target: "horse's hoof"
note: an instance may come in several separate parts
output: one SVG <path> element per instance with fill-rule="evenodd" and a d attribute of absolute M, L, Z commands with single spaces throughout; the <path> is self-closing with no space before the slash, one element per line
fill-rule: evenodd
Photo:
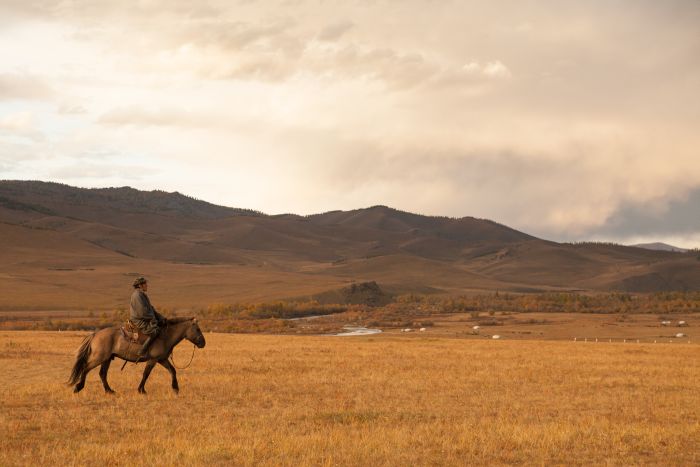
<path fill-rule="evenodd" d="M 73 390 L 73 393 L 78 393 L 83 389 L 76 386 Z"/>
<path fill-rule="evenodd" d="M 138 393 L 141 394 L 145 395 L 146 393 L 145 389 L 140 389 L 139 388 Z"/>
<path fill-rule="evenodd" d="M 116 394 L 114 390 L 108 389 L 110 390 L 105 390 L 105 393 L 109 395 L 113 395 Z"/>
<path fill-rule="evenodd" d="M 179 388 L 173 388 L 173 390 L 176 395 L 179 394 Z"/>

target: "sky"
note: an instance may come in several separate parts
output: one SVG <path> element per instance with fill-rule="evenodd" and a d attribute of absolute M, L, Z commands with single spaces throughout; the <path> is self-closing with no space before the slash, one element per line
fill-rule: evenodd
<path fill-rule="evenodd" d="M 540 237 L 560 241 L 668 242 L 682 247 L 700 247 L 700 3 L 696 0 L 540 0 L 453 1 L 449 0 L 227 0 L 223 1 L 147 0 L 131 2 L 68 0 L 1 0 L 0 15 L 0 179 L 38 179 L 85 187 L 128 186 L 179 192 L 219 204 L 267 212 L 305 214 L 361 208 L 381 204 L 421 214 L 487 218 Z"/>

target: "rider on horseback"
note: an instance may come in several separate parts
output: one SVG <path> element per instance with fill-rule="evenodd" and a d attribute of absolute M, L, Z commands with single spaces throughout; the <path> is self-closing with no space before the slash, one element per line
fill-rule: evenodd
<path fill-rule="evenodd" d="M 149 336 L 138 353 L 141 358 L 146 355 L 150 346 L 157 337 L 162 327 L 166 322 L 166 318 L 159 314 L 151 304 L 147 295 L 148 283 L 144 277 L 139 277 L 133 283 L 134 291 L 131 297 L 130 304 L 130 321 L 142 332 Z"/>

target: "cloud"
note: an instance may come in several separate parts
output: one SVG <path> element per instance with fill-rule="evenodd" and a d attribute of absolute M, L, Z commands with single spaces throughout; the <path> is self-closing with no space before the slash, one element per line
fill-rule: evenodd
<path fill-rule="evenodd" d="M 34 161 L 40 158 L 40 156 L 32 145 L 28 144 L 26 140 L 15 141 L 8 138 L 0 137 L 0 163 L 3 168 L 2 179 L 9 179 L 8 174 L 12 174 L 23 165 L 28 162 Z M 2 132 L 0 130 L 0 136 L 2 136 Z"/>
<path fill-rule="evenodd" d="M 21 133 L 28 131 L 33 130 L 35 125 L 33 115 L 27 111 L 20 113 L 9 115 L 0 118 L 0 128 L 11 131 Z"/>
<path fill-rule="evenodd" d="M 7 115 L 0 117 L 0 135 L 11 136 L 25 138 L 36 141 L 40 141 L 44 140 L 44 136 L 39 129 L 34 115 L 30 112 L 25 111 Z"/>
<path fill-rule="evenodd" d="M 519 153 L 510 151 L 469 150 L 410 152 L 395 152 L 392 156 L 376 157 L 379 148 L 370 151 L 366 146 L 363 151 L 348 150 L 334 157 L 332 164 L 328 164 L 322 178 L 328 186 L 345 193 L 351 198 L 364 197 L 366 205 L 381 202 L 407 210 L 459 217 L 469 215 L 494 219 L 533 233 L 549 237 L 568 231 L 579 232 L 603 222 L 610 213 L 609 191 L 597 189 L 593 183 L 585 190 L 570 190 L 582 180 L 592 182 L 598 176 L 593 165 L 579 162 L 573 171 L 571 161 L 553 159 L 544 155 Z M 406 198 L 406 189 L 421 195 Z M 371 199 L 380 194 L 380 199 Z"/>
<path fill-rule="evenodd" d="M 77 115 L 86 114 L 87 110 L 81 105 L 76 104 L 72 104 L 64 102 L 64 103 L 60 104 L 57 110 L 59 114 L 64 115 Z"/>
<path fill-rule="evenodd" d="M 447 85 L 454 86 L 471 86 L 475 84 L 510 77 L 510 70 L 500 61 L 487 62 L 486 66 L 474 61 L 462 66 L 448 62 L 437 56 L 431 56 L 415 51 L 404 51 L 391 48 L 380 48 L 357 44 L 350 44 L 342 46 L 328 46 L 323 43 L 313 43 L 307 47 L 299 65 L 301 69 L 307 70 L 319 76 L 326 76 L 344 79 L 357 79 L 378 82 L 393 90 L 405 90 L 423 86 L 440 88 Z"/>
<path fill-rule="evenodd" d="M 248 49 L 263 50 L 275 49 L 292 50 L 298 50 L 297 39 L 290 31 L 294 26 L 294 22 L 289 20 L 280 20 L 257 22 L 259 23 L 227 20 L 220 18 L 214 18 L 192 23 L 182 31 L 175 34 L 178 41 L 202 47 L 215 47 L 223 50 L 235 52 Z"/>
<path fill-rule="evenodd" d="M 208 123 L 201 116 L 197 116 L 179 109 L 144 109 L 136 107 L 129 107 L 125 108 L 116 108 L 100 116 L 96 122 L 106 125 L 127 126 L 182 126 L 193 127 L 204 126 Z"/>
<path fill-rule="evenodd" d="M 483 68 L 483 74 L 490 77 L 499 78 L 507 78 L 511 77 L 511 73 L 509 69 L 504 64 L 499 61 L 493 61 L 487 63 Z"/>
<path fill-rule="evenodd" d="M 660 237 L 671 235 L 681 235 L 700 232 L 700 185 L 676 199 L 659 199 L 644 203 L 636 203 L 632 199 L 619 206 L 609 217 L 604 224 L 590 233 L 597 236 L 606 236 L 616 238 L 623 238 L 639 236 Z"/>
<path fill-rule="evenodd" d="M 336 41 L 343 36 L 355 26 L 353 22 L 346 20 L 334 23 L 327 26 L 319 33 L 318 38 L 319 40 L 333 42 L 331 41 Z"/>
<path fill-rule="evenodd" d="M 108 163 L 104 163 L 84 162 L 79 164 L 66 165 L 56 169 L 47 172 L 47 176 L 51 179 L 72 180 L 84 182 L 86 180 L 92 180 L 96 182 L 98 186 L 107 181 L 116 180 L 123 180 L 129 182 L 139 181 L 155 175 L 159 172 L 147 166 L 122 164 L 112 162 Z"/>
<path fill-rule="evenodd" d="M 18 100 L 22 99 L 37 100 L 49 99 L 54 93 L 50 86 L 45 82 L 37 77 L 21 74 L 4 73 L 0 75 L 0 101 L 5 100 Z"/>
<path fill-rule="evenodd" d="M 204 37 L 199 37 L 193 32 L 180 38 L 185 43 L 176 49 L 159 54 L 163 61 L 168 63 L 168 67 L 177 70 L 186 67 L 201 78 L 221 80 L 235 80 L 276 83 L 287 82 L 295 78 L 314 78 L 328 81 L 337 80 L 358 80 L 379 83 L 391 90 L 403 90 L 423 85 L 440 87 L 446 84 L 471 86 L 478 81 L 495 81 L 510 77 L 511 73 L 507 66 L 499 60 L 492 60 L 484 63 L 470 62 L 466 67 L 435 54 L 426 54 L 416 50 L 379 46 L 361 41 L 340 44 L 331 33 L 317 38 L 298 32 L 287 22 L 269 26 L 237 23 L 233 33 L 217 34 L 208 31 Z M 344 23 L 336 26 L 338 30 L 349 25 Z"/>

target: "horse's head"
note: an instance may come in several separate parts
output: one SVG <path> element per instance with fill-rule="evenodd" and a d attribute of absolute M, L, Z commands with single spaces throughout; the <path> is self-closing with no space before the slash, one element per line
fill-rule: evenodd
<path fill-rule="evenodd" d="M 196 318 L 192 318 L 190 323 L 187 329 L 185 334 L 185 338 L 191 342 L 199 348 L 205 347 L 206 343 L 205 338 L 199 326 Z"/>

